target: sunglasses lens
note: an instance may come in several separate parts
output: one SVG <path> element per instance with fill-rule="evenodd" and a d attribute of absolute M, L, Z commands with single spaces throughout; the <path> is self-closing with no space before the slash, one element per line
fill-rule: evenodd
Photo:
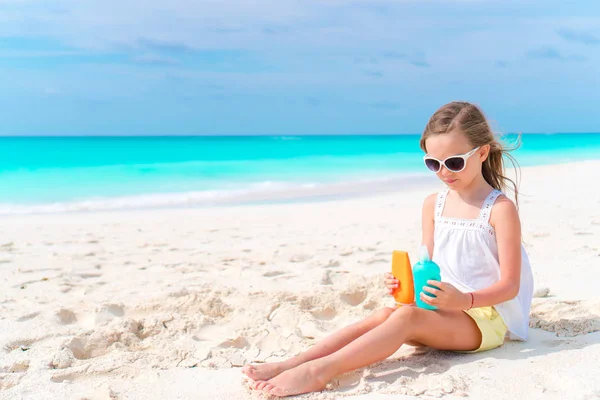
<path fill-rule="evenodd" d="M 457 172 L 462 170 L 465 166 L 465 162 L 463 158 L 459 157 L 454 157 L 450 158 L 445 161 L 445 165 L 447 169 L 453 172 Z"/>
<path fill-rule="evenodd" d="M 440 164 L 437 160 L 429 159 L 425 159 L 425 163 L 428 169 L 434 172 L 438 172 L 440 168 Z"/>

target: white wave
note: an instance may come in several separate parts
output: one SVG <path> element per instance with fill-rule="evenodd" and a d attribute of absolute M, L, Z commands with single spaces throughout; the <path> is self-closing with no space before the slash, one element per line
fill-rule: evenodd
<path fill-rule="evenodd" d="M 302 137 L 296 136 L 271 136 L 270 138 L 274 140 L 302 140 Z"/>
<path fill-rule="evenodd" d="M 135 209 L 189 207 L 229 205 L 239 204 L 285 202 L 324 200 L 329 199 L 370 195 L 390 191 L 394 191 L 431 182 L 433 177 L 426 175 L 406 175 L 330 183 L 318 183 L 312 182 L 296 183 L 267 181 L 255 183 L 243 189 L 229 190 L 213 190 L 177 193 L 152 193 L 148 194 L 114 197 L 93 198 L 63 202 L 59 202 L 40 204 L 28 204 L 0 203 L 0 215 L 14 215 L 106 211 Z"/>

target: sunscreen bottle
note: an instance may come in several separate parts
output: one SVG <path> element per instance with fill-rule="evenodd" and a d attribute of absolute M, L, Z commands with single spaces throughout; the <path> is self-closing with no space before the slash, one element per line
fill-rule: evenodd
<path fill-rule="evenodd" d="M 441 281 L 440 269 L 438 265 L 430 259 L 427 246 L 422 246 L 420 250 L 420 257 L 419 262 L 414 265 L 413 270 L 416 303 L 418 307 L 430 310 L 435 310 L 438 308 L 423 302 L 420 297 L 422 292 L 427 296 L 434 297 L 436 296 L 423 290 L 423 286 L 427 286 L 438 289 L 435 287 L 427 284 L 428 279 L 429 280 Z"/>
<path fill-rule="evenodd" d="M 392 274 L 399 282 L 399 286 L 392 294 L 397 304 L 397 305 L 410 304 L 414 303 L 415 294 L 414 291 L 413 276 L 408 253 L 404 251 L 393 251 L 392 258 Z"/>

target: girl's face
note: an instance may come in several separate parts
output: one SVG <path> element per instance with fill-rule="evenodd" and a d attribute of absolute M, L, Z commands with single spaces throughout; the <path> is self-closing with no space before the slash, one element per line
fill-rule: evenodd
<path fill-rule="evenodd" d="M 427 156 L 442 161 L 440 170 L 435 174 L 451 188 L 455 190 L 461 189 L 469 185 L 477 177 L 481 175 L 482 165 L 486 158 L 489 150 L 489 146 L 483 146 L 475 151 L 470 153 L 475 147 L 470 144 L 466 136 L 462 132 L 454 131 L 449 133 L 433 135 L 426 139 Z M 451 170 L 461 166 L 462 162 L 460 159 L 452 159 L 447 161 L 449 168 L 442 162 L 450 157 L 467 155 L 463 169 L 459 172 L 455 172 Z M 434 167 L 440 164 L 434 161 L 429 161 Z"/>

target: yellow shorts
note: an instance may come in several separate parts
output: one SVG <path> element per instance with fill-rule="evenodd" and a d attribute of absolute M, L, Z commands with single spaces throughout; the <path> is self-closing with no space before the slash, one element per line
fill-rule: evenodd
<path fill-rule="evenodd" d="M 505 337 L 508 329 L 503 320 L 494 307 L 482 307 L 463 311 L 475 321 L 482 335 L 482 341 L 480 346 L 478 349 L 471 351 L 460 351 L 463 353 L 474 353 L 489 350 L 501 346 L 504 342 Z"/>

